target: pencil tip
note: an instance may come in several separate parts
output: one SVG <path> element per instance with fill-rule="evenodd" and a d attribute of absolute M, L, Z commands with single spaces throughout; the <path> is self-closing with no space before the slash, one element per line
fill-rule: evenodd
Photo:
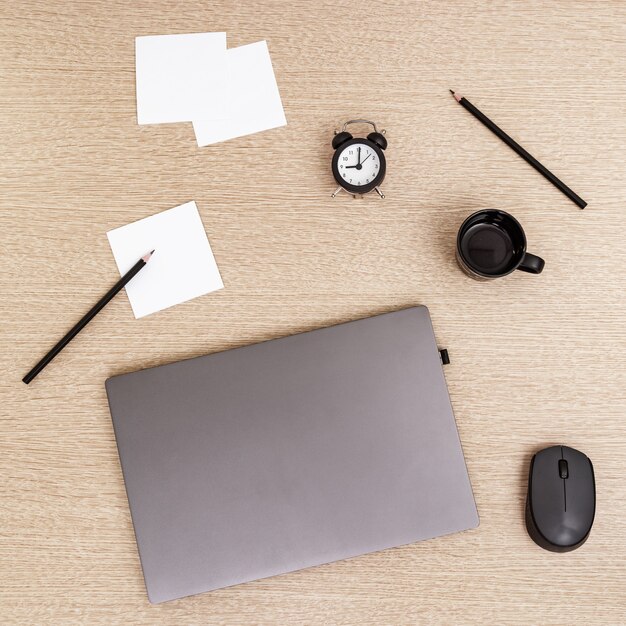
<path fill-rule="evenodd" d="M 153 249 L 150 253 L 151 256 L 155 251 L 155 249 Z"/>
<path fill-rule="evenodd" d="M 154 248 L 153 250 L 142 257 L 142 260 L 146 263 L 148 262 L 155 251 Z"/>
<path fill-rule="evenodd" d="M 455 92 L 451 89 L 449 89 L 450 92 L 453 96 Z"/>

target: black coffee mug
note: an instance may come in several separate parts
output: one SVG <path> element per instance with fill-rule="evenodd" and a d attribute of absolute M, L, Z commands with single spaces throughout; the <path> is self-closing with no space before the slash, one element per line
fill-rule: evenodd
<path fill-rule="evenodd" d="M 456 255 L 459 265 L 470 277 L 480 280 L 487 280 L 505 276 L 517 269 L 528 273 L 541 274 L 545 264 L 543 259 L 526 251 L 527 243 L 524 231 L 520 223 L 511 215 L 501 210 L 482 210 L 471 215 L 461 225 L 457 238 Z"/>

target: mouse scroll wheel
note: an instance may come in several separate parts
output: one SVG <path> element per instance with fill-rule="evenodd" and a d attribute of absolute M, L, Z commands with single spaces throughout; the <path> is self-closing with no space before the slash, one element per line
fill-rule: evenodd
<path fill-rule="evenodd" d="M 568 469 L 568 464 L 566 460 L 561 458 L 558 462 L 559 474 L 560 478 L 563 479 L 567 479 L 569 474 Z"/>

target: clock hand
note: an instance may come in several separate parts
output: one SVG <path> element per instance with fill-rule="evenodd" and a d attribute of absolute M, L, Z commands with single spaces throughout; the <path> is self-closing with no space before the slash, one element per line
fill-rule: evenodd
<path fill-rule="evenodd" d="M 345 169 L 349 169 L 354 168 L 360 169 L 365 161 L 373 155 L 370 154 L 360 163 L 355 164 L 357 165 L 345 166 Z M 360 148 L 359 151 L 360 153 Z"/>
<path fill-rule="evenodd" d="M 361 165 L 361 147 L 358 147 L 358 161 L 357 166 L 360 165 Z"/>

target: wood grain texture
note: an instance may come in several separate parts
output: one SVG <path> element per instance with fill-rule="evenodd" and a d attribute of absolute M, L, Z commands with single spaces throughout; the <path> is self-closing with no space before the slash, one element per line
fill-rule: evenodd
<path fill-rule="evenodd" d="M 0 13 L 0 168 L 1 314 L 0 385 L 0 621 L 4 624 L 626 624 L 626 441 L 626 168 L 626 5 L 622 2 L 421 2 L 394 0 L 360 5 L 342 0 L 171 2 L 153 0 L 2 3 Z M 449 349 L 452 361 L 446 374 L 482 522 L 477 530 L 151 607 L 146 598 L 103 383 L 107 376 L 416 304 L 429 305 L 439 343 Z M 190 124 L 137 126 L 134 87 L 135 35 L 226 30 L 231 47 L 267 38 L 288 120 L 287 127 L 198 150 Z M 227 288 L 141 320 L 134 320 L 125 294 L 121 294 L 28 389 L 20 381 L 27 370 L 117 278 L 105 231 L 193 199 L 197 202 Z M 526 535 L 523 518 L 527 464 L 537 448 L 563 442 L 586 452 L 596 464 L 599 510 L 590 540 L 580 550 L 564 555 L 543 552 Z M 467 214 L 485 206 L 511 211 L 525 226 L 531 251 L 547 259 L 540 277 L 520 274 L 486 284 L 471 281 L 455 267 L 455 230 Z M 389 132 L 387 199 L 330 197 L 334 186 L 330 171 L 332 129 L 354 116 L 374 119 Z M 463 93 L 590 203 L 580 211 L 452 100 L 449 87 Z"/>

